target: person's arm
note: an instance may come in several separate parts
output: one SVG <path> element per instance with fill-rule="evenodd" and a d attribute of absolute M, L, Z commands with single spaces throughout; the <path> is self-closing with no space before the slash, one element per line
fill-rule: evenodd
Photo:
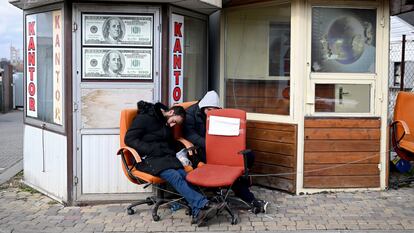
<path fill-rule="evenodd" d="M 140 156 L 144 156 L 152 154 L 156 148 L 154 144 L 145 142 L 142 139 L 144 136 L 146 132 L 145 128 L 148 123 L 145 116 L 143 115 L 137 115 L 132 124 L 126 133 L 124 141 L 126 145 L 131 147 L 135 149 L 140 155 Z"/>
<path fill-rule="evenodd" d="M 184 137 L 195 145 L 202 148 L 205 148 L 205 137 L 204 135 L 200 135 L 200 132 L 197 132 L 196 127 L 196 111 L 188 111 L 187 114 L 183 127 Z"/>

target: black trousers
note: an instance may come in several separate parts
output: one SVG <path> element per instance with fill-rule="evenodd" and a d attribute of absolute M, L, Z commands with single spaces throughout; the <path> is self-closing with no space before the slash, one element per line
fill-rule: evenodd
<path fill-rule="evenodd" d="M 250 190 L 249 188 L 250 186 L 250 181 L 247 179 L 243 177 L 240 177 L 240 178 L 236 180 L 234 184 L 232 185 L 232 189 L 236 196 L 243 200 L 244 201 L 250 204 L 251 203 L 256 199 L 254 195 Z"/>

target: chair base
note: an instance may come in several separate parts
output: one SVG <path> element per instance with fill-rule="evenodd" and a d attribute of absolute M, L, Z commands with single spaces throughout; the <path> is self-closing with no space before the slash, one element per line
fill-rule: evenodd
<path fill-rule="evenodd" d="M 411 177 L 407 177 L 402 179 L 397 179 L 396 181 L 392 182 L 390 182 L 390 188 L 397 190 L 399 188 L 403 186 L 410 185 L 413 181 L 414 183 L 414 176 L 409 176 Z"/>
<path fill-rule="evenodd" d="M 152 217 L 154 221 L 158 221 L 160 220 L 160 216 L 158 214 L 158 210 L 161 205 L 174 200 L 175 199 L 170 199 L 160 198 L 156 196 L 150 196 L 152 197 L 148 197 L 144 200 L 140 200 L 135 202 L 131 204 L 127 207 L 127 215 L 131 215 L 135 214 L 135 210 L 132 208 L 139 205 L 146 204 L 149 206 L 154 205 L 152 209 Z M 186 215 L 190 215 L 191 213 L 191 208 L 185 203 L 183 203 L 179 201 L 176 202 L 178 202 L 183 206 L 186 208 Z"/>
<path fill-rule="evenodd" d="M 231 219 L 231 221 L 230 221 L 232 225 L 236 225 L 238 223 L 238 219 L 236 215 L 234 213 L 232 208 L 230 207 L 231 205 L 230 203 L 237 200 L 231 197 L 226 197 L 226 196 L 223 191 L 224 190 L 220 190 L 219 193 L 219 195 L 217 195 L 211 198 L 212 201 L 223 204 L 223 208 L 219 210 L 218 211 L 217 215 L 219 215 L 224 210 L 230 215 Z M 227 192 L 229 191 L 228 189 Z"/>

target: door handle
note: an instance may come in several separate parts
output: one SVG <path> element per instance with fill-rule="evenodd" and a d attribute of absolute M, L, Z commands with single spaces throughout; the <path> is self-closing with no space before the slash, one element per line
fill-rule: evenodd
<path fill-rule="evenodd" d="M 348 92 L 344 92 L 343 90 L 343 87 L 339 87 L 339 104 L 343 104 L 343 95 L 347 95 L 351 93 Z"/>

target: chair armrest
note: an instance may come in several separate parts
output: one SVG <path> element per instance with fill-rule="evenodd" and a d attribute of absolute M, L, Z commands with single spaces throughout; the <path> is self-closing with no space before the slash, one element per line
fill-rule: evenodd
<path fill-rule="evenodd" d="M 133 155 L 136 162 L 137 163 L 141 162 L 142 161 L 138 153 L 135 149 L 131 148 L 132 147 L 124 146 L 126 147 L 122 147 L 118 150 L 117 155 L 121 155 L 121 153 L 125 151 L 125 150 L 130 152 Z"/>
<path fill-rule="evenodd" d="M 247 180 L 248 176 L 248 172 L 247 159 L 247 155 L 249 152 L 250 154 L 252 150 L 250 149 L 244 149 L 246 150 L 239 151 L 238 154 L 242 154 L 243 155 L 244 167 L 244 176 Z"/>
<path fill-rule="evenodd" d="M 394 140 L 398 143 L 403 139 L 406 134 L 410 134 L 410 131 L 408 126 L 405 121 L 401 120 L 394 120 L 390 125 L 390 129 L 394 130 L 392 131 L 395 139 L 392 140 Z M 401 127 L 402 125 L 404 131 L 400 138 L 399 139 L 395 138 L 397 137 L 396 130 L 396 128 L 397 124 L 401 124 Z"/>
<path fill-rule="evenodd" d="M 400 123 L 404 130 L 405 134 L 410 134 L 410 131 L 408 126 L 405 121 L 401 120 L 396 120 L 392 122 L 391 125 L 391 126 L 395 126 L 393 125 Z"/>
<path fill-rule="evenodd" d="M 195 153 L 197 152 L 195 151 L 199 148 L 196 146 L 195 146 L 189 141 L 183 138 L 178 138 L 177 141 L 179 141 L 187 150 L 189 155 L 192 156 L 194 152 Z"/>

